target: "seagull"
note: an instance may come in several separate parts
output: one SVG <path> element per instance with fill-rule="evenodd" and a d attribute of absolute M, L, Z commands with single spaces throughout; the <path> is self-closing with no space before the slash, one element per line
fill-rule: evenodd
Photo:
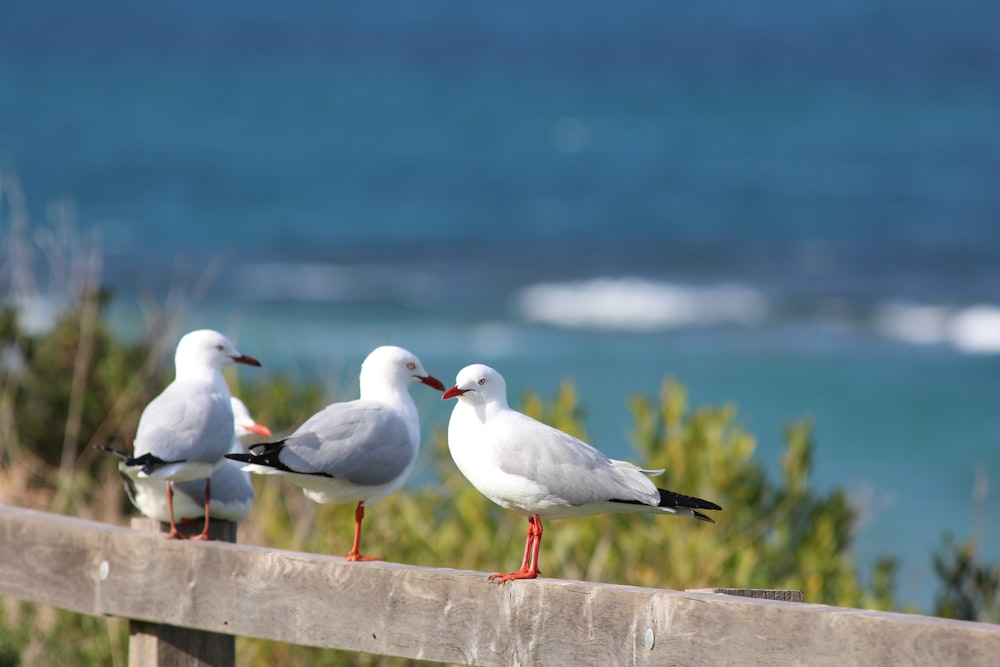
<path fill-rule="evenodd" d="M 248 474 L 242 471 L 242 463 L 225 460 L 209 479 L 212 491 L 210 514 L 212 519 L 239 521 L 249 510 L 255 495 Z M 126 462 L 131 458 L 128 453 L 107 447 L 99 447 L 123 459 L 119 468 L 128 497 L 134 506 L 144 515 L 158 522 L 167 523 L 170 519 L 166 481 L 153 477 L 140 477 L 138 467 L 129 467 Z M 187 522 L 203 517 L 205 511 L 204 484 L 198 479 L 173 484 L 174 497 L 173 504 L 174 516 L 178 521 Z M 244 440 L 253 436 L 268 437 L 273 435 L 268 427 L 255 421 L 251 416 L 245 404 L 239 398 L 231 397 L 230 402 L 234 417 L 230 453 L 240 453 L 245 451 Z"/>
<path fill-rule="evenodd" d="M 411 384 L 420 382 L 443 392 L 444 384 L 426 372 L 417 357 L 405 349 L 394 346 L 381 346 L 372 351 L 362 364 L 360 376 L 360 399 L 332 404 L 315 414 L 284 440 L 250 446 L 251 454 L 228 454 L 226 458 L 247 463 L 245 470 L 259 474 L 285 475 L 313 501 L 326 504 L 356 503 L 353 547 L 346 557 L 348 561 L 378 560 L 360 555 L 359 546 L 365 505 L 374 503 L 389 496 L 403 485 L 414 467 L 419 449 L 420 435 L 418 412 L 408 390 Z"/>
<path fill-rule="evenodd" d="M 555 519 L 613 512 L 655 512 L 677 515 L 714 523 L 713 519 L 697 510 L 721 510 L 720 506 L 712 502 L 658 488 L 647 478 L 662 474 L 665 470 L 646 470 L 628 462 L 611 459 L 587 443 L 510 408 L 507 401 L 505 380 L 499 372 L 488 366 L 474 363 L 458 372 L 455 385 L 443 394 L 443 400 L 458 398 L 448 426 L 448 444 L 451 455 L 462 474 L 485 496 L 502 507 L 529 517 L 524 555 L 520 569 L 516 572 L 492 574 L 489 578 L 501 584 L 511 580 L 536 578 L 543 519 Z"/>
<path fill-rule="evenodd" d="M 177 529 L 173 505 L 173 483 L 204 479 L 204 530 L 190 539 L 208 539 L 211 494 L 210 477 L 221 464 L 231 445 L 234 427 L 229 388 L 222 373 L 222 369 L 236 363 L 259 367 L 260 363 L 252 357 L 240 353 L 224 335 L 212 330 L 203 329 L 188 333 L 179 340 L 175 355 L 175 379 L 144 410 L 139 421 L 132 454 L 122 462 L 129 476 L 165 480 L 168 515 L 171 528 L 166 539 L 187 539 Z"/>

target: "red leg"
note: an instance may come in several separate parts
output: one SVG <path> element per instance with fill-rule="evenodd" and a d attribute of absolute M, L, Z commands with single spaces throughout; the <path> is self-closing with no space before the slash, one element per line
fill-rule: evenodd
<path fill-rule="evenodd" d="M 210 516 L 210 505 L 211 499 L 210 478 L 206 478 L 205 483 L 204 501 L 205 511 L 203 531 L 200 533 L 191 537 L 190 539 L 197 540 L 209 540 L 213 539 L 209 536 Z"/>
<path fill-rule="evenodd" d="M 539 573 L 538 563 L 540 546 L 543 531 L 542 524 L 539 516 L 536 514 L 531 517 L 534 519 L 534 543 L 528 572 L 529 578 L 535 578 Z"/>
<path fill-rule="evenodd" d="M 376 561 L 381 559 L 371 557 L 367 557 L 360 555 L 359 548 L 361 533 L 361 527 L 364 516 L 364 509 L 363 500 L 356 505 L 355 518 L 356 522 L 354 540 L 352 549 L 344 559 L 348 561 Z"/>
<path fill-rule="evenodd" d="M 168 507 L 170 519 L 170 530 L 165 539 L 187 539 L 187 536 L 179 532 L 175 523 L 173 505 L 173 489 L 171 481 L 167 481 L 167 493 Z"/>
<path fill-rule="evenodd" d="M 532 517 L 529 517 L 528 522 L 528 528 L 526 532 L 526 541 L 521 565 L 518 572 L 527 572 L 533 543 L 534 534 L 532 529 L 533 523 Z"/>
<path fill-rule="evenodd" d="M 510 573 L 497 573 L 490 575 L 489 580 L 496 581 L 501 584 L 510 580 L 536 578 L 539 572 L 538 567 L 538 556 L 542 531 L 542 526 L 540 518 L 536 513 L 529 517 L 525 550 L 521 567 L 518 571 Z"/>

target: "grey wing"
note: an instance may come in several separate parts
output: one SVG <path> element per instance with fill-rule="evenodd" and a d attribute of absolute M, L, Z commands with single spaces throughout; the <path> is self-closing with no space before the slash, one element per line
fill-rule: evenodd
<path fill-rule="evenodd" d="M 592 446 L 570 435 L 516 412 L 510 412 L 513 429 L 500 429 L 502 433 L 532 431 L 533 437 L 529 439 L 508 437 L 496 447 L 497 464 L 504 472 L 533 480 L 549 490 L 552 496 L 560 498 L 571 506 L 615 500 L 657 505 L 659 501 L 658 491 L 647 475 L 661 471 L 646 471 L 628 462 L 611 459 Z"/>
<path fill-rule="evenodd" d="M 134 443 L 134 456 L 150 453 L 165 461 L 198 461 L 213 462 L 218 460 L 228 451 L 232 438 L 233 425 L 231 407 L 227 396 L 209 390 L 200 383 L 174 383 L 170 385 L 147 406 L 141 415 Z"/>
<path fill-rule="evenodd" d="M 354 483 L 369 486 L 384 484 L 397 478 L 414 461 L 419 443 L 414 442 L 405 420 L 396 412 L 377 402 L 359 400 L 332 404 L 312 417 L 287 439 L 279 457 L 282 463 L 296 471 L 344 478 Z"/>

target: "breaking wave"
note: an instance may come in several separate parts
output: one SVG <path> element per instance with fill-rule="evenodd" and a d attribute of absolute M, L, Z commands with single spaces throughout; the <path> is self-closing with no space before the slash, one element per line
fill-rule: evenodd
<path fill-rule="evenodd" d="M 1000 306 L 985 304 L 963 307 L 901 303 L 889 303 L 876 310 L 873 323 L 875 330 L 886 337 L 914 344 L 947 344 L 962 352 L 972 354 L 1000 354 Z"/>
<path fill-rule="evenodd" d="M 681 285 L 634 277 L 609 278 L 605 277 L 578 281 L 536 284 L 520 290 L 515 296 L 515 310 L 526 321 L 566 328 L 614 331 L 653 332 L 700 326 L 737 325 L 742 326 L 763 325 L 769 320 L 819 325 L 829 324 L 831 315 L 820 304 L 805 308 L 776 300 L 751 287 L 735 284 L 704 286 Z M 889 301 L 875 306 L 853 309 L 855 321 L 863 331 L 911 345 L 947 345 L 964 354 L 1000 354 L 1000 306 L 991 304 L 949 305 Z"/>
<path fill-rule="evenodd" d="M 751 325 L 761 322 L 767 314 L 768 302 L 761 293 L 748 287 L 728 284 L 702 287 L 683 286 L 633 277 L 597 278 L 583 281 L 537 284 L 523 289 L 516 296 L 516 306 L 520 315 L 529 321 L 565 327 L 647 332 L 692 326 L 727 324 Z"/>

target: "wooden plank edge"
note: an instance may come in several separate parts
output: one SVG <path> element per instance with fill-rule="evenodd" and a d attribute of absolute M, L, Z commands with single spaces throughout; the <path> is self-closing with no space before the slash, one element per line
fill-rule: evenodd
<path fill-rule="evenodd" d="M 733 588 L 700 588 L 698 589 L 686 589 L 686 592 L 721 594 L 757 599 L 772 600 L 801 603 L 804 602 L 804 596 L 802 591 L 789 589 L 755 589 Z"/>

